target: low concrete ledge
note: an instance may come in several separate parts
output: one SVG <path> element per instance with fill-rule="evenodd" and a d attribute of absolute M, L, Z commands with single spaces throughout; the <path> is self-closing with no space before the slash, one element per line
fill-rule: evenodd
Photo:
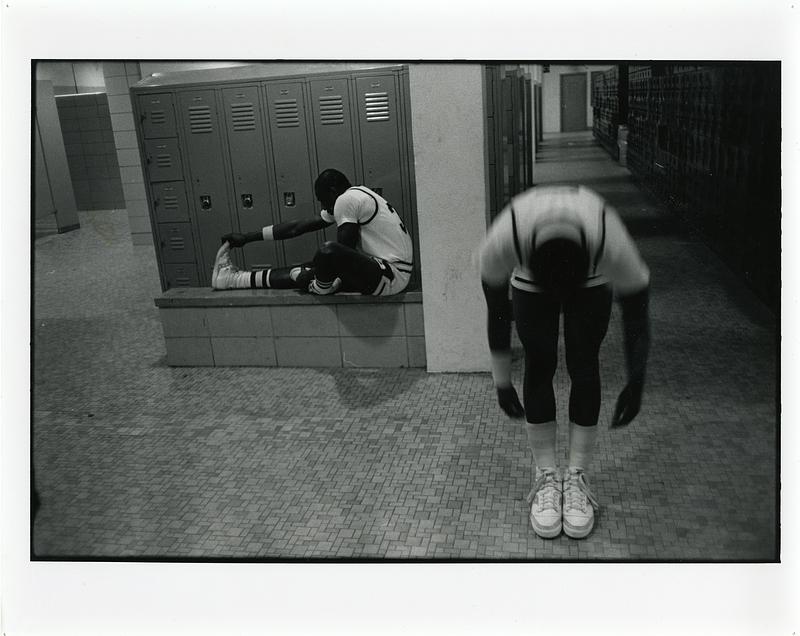
<path fill-rule="evenodd" d="M 422 303 L 422 291 L 409 291 L 390 296 L 371 296 L 347 293 L 322 296 L 290 290 L 252 289 L 215 291 L 210 288 L 191 288 L 184 287 L 167 290 L 161 297 L 154 299 L 157 307 L 223 307 L 246 306 L 291 305 L 377 304 L 398 303 Z"/>
<path fill-rule="evenodd" d="M 387 297 L 373 297 L 356 294 L 337 294 L 326 296 L 303 294 L 293 290 L 229 290 L 216 292 L 208 288 L 181 288 L 169 290 L 155 300 L 161 319 L 167 352 L 167 363 L 171 366 L 263 366 L 296 367 L 426 367 L 424 329 L 421 291 L 413 291 Z"/>

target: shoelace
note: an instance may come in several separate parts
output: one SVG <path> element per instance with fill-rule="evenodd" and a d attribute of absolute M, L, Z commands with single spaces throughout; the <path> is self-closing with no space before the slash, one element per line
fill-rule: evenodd
<path fill-rule="evenodd" d="M 596 499 L 590 490 L 583 471 L 569 471 L 565 480 L 564 488 L 565 510 L 574 509 L 578 509 L 585 513 L 587 500 L 595 509 L 599 509 L 599 505 Z"/>
<path fill-rule="evenodd" d="M 557 511 L 559 510 L 556 496 L 558 492 L 555 472 L 543 472 L 535 482 L 533 488 L 527 496 L 526 499 L 530 505 L 538 492 L 539 496 L 538 505 L 541 511 L 548 508 Z"/>

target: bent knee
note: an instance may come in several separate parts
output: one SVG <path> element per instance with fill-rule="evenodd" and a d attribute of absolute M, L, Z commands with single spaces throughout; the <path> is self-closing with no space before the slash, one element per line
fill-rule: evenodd
<path fill-rule="evenodd" d="M 321 246 L 318 251 L 323 254 L 328 255 L 336 254 L 340 251 L 341 245 L 334 241 L 325 241 Z"/>

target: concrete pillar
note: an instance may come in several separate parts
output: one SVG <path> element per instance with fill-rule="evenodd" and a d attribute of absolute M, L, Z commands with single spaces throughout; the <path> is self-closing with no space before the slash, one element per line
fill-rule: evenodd
<path fill-rule="evenodd" d="M 484 126 L 483 77 L 480 64 L 411 65 L 409 74 L 421 264 L 427 367 L 429 372 L 461 372 L 488 370 L 488 349 L 485 332 L 485 308 L 476 269 L 472 261 L 473 254 L 486 232 L 487 184 Z"/>
<path fill-rule="evenodd" d="M 47 194 L 40 200 L 36 199 L 36 219 L 40 226 L 52 225 L 51 212 L 54 216 L 56 229 L 60 233 L 78 229 L 80 225 L 60 121 L 51 82 L 47 80 L 36 80 L 35 128 L 36 188 L 37 195 L 47 188 Z M 47 206 L 52 206 L 48 211 Z"/>
<path fill-rule="evenodd" d="M 148 205 L 131 104 L 129 88 L 139 82 L 141 78 L 138 62 L 106 62 L 103 67 L 113 132 L 117 153 L 119 168 L 133 245 L 153 245 Z"/>

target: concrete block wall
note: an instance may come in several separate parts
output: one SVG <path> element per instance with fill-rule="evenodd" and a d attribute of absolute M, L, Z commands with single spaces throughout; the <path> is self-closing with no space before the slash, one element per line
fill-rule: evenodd
<path fill-rule="evenodd" d="M 153 245 L 152 233 L 143 174 L 136 135 L 129 89 L 141 80 L 139 64 L 135 62 L 105 62 L 103 65 L 108 103 L 117 155 L 122 186 L 130 227 L 133 245 Z"/>
<path fill-rule="evenodd" d="M 158 303 L 167 352 L 167 363 L 171 366 L 249 366 L 366 368 L 411 367 L 426 368 L 426 360 L 422 298 L 419 292 L 407 293 L 404 301 L 345 296 L 322 301 L 292 292 L 240 292 L 210 293 L 179 290 L 190 299 L 189 303 L 175 302 L 181 297 L 170 289 Z"/>

